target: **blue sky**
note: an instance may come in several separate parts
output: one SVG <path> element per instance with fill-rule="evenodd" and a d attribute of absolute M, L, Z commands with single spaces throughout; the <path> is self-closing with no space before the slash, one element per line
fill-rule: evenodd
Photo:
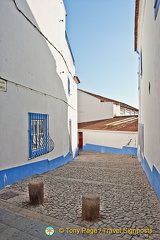
<path fill-rule="evenodd" d="M 134 51 L 134 16 L 135 0 L 64 0 L 67 13 L 66 21 L 67 19 L 66 27 L 68 36 L 73 54 L 75 59 L 76 73 L 81 82 L 78 87 L 81 89 L 88 91 L 110 98 L 124 102 L 135 107 L 138 107 L 138 78 L 137 74 L 138 58 L 137 54 Z"/>

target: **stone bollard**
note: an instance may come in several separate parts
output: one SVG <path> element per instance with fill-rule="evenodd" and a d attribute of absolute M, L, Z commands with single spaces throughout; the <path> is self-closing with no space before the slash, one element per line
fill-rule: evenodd
<path fill-rule="evenodd" d="M 29 188 L 29 200 L 31 204 L 42 204 L 44 201 L 44 185 L 42 181 L 34 181 L 30 182 L 28 186 Z"/>
<path fill-rule="evenodd" d="M 86 220 L 93 220 L 98 218 L 99 217 L 100 205 L 100 198 L 98 194 L 96 193 L 85 193 L 82 197 L 82 218 Z"/>

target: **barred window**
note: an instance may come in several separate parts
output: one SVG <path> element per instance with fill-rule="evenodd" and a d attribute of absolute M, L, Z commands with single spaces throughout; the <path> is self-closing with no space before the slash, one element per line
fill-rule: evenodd
<path fill-rule="evenodd" d="M 53 150 L 54 149 L 54 145 L 53 141 L 50 137 L 49 135 L 48 122 L 48 115 L 45 114 L 29 113 L 29 158 L 33 158 L 44 154 Z"/>

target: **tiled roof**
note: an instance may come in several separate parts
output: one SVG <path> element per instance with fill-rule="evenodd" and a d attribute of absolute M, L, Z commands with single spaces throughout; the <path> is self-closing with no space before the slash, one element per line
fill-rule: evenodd
<path fill-rule="evenodd" d="M 100 130 L 117 131 L 132 131 L 137 132 L 138 130 L 138 116 L 136 115 L 134 116 L 127 116 L 115 117 L 110 119 L 106 119 L 102 120 L 94 121 L 79 123 L 78 125 L 78 129 L 83 129 L 96 130 Z"/>
<path fill-rule="evenodd" d="M 94 94 L 80 89 L 77 89 L 80 91 L 88 94 L 94 97 L 99 99 L 100 101 L 105 102 L 112 102 L 116 104 L 116 105 L 120 105 L 120 107 L 130 109 L 130 110 L 137 111 L 138 113 L 138 109 L 133 107 L 121 102 L 114 100 L 109 98 L 103 97 L 99 95 Z"/>
<path fill-rule="evenodd" d="M 74 76 L 74 79 L 77 84 L 81 83 L 80 82 L 79 78 L 76 76 Z"/>
<path fill-rule="evenodd" d="M 138 24 L 139 10 L 139 6 L 140 0 L 135 0 L 135 24 L 134 28 L 135 26 L 134 31 L 134 48 L 135 52 L 137 49 L 137 45 L 138 31 Z"/>

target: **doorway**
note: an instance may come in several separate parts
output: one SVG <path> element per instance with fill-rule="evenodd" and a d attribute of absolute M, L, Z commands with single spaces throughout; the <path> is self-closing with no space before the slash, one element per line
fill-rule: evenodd
<path fill-rule="evenodd" d="M 82 149 L 83 147 L 83 132 L 78 132 L 79 142 L 79 149 Z"/>

